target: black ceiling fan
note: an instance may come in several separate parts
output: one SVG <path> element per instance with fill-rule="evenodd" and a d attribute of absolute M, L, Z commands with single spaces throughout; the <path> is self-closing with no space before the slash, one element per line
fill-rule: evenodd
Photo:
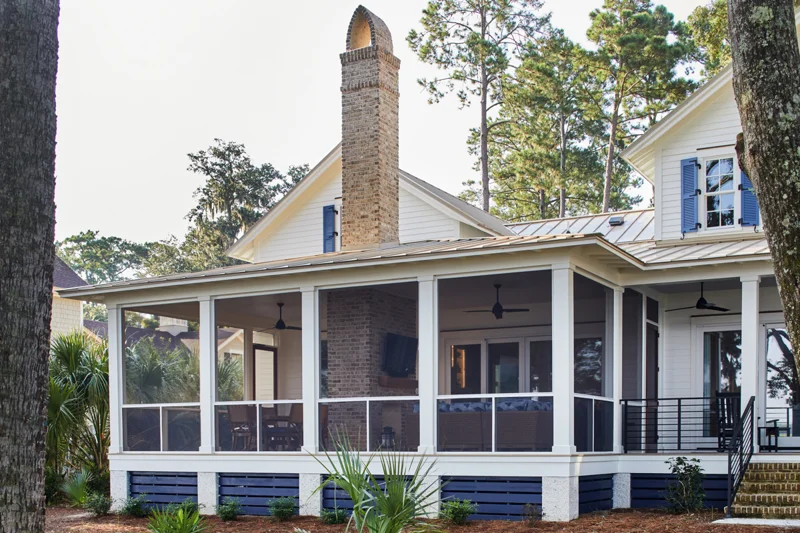
<path fill-rule="evenodd" d="M 282 311 L 284 304 L 283 302 L 278 302 L 277 304 L 279 308 L 279 318 L 275 325 L 273 329 L 280 331 L 286 330 L 290 330 L 301 331 L 301 327 L 288 325 L 285 322 L 282 317 Z"/>
<path fill-rule="evenodd" d="M 704 284 L 705 283 L 701 282 L 701 294 L 699 298 L 694 306 L 685 307 L 667 310 L 666 312 L 693 309 L 716 311 L 721 312 L 725 312 L 729 311 L 729 309 L 721 307 L 707 301 L 704 297 Z"/>
<path fill-rule="evenodd" d="M 492 313 L 497 320 L 502 319 L 504 313 L 514 313 L 527 312 L 530 310 L 521 308 L 509 309 L 504 308 L 500 302 L 499 297 L 499 293 L 501 286 L 500 284 L 494 284 L 496 291 L 496 302 L 491 309 L 477 310 L 467 310 L 464 312 L 473 313 Z"/>

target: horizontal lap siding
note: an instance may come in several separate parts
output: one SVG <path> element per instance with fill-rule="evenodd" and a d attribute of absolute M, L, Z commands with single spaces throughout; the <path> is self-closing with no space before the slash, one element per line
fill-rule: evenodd
<path fill-rule="evenodd" d="M 404 189 L 401 184 L 399 196 L 399 231 L 400 242 L 414 242 L 433 239 L 452 238 L 459 238 L 459 224 L 455 219 L 451 218 L 438 209 L 420 199 L 410 192 Z"/>
<path fill-rule="evenodd" d="M 542 505 L 542 481 L 540 477 L 513 477 L 509 478 L 489 477 L 452 477 L 444 480 L 441 492 L 442 501 L 457 499 L 472 501 L 477 507 L 477 512 L 469 518 L 476 520 L 522 520 L 524 516 L 523 508 L 525 504 Z"/>
<path fill-rule="evenodd" d="M 144 496 L 148 508 L 150 507 L 167 505 L 173 503 L 178 504 L 188 500 L 197 503 L 197 473 L 161 472 L 129 472 L 129 491 L 132 498 Z"/>
<path fill-rule="evenodd" d="M 692 119 L 680 126 L 658 145 L 662 147 L 661 172 L 661 213 L 662 239 L 672 239 L 681 237 L 681 210 L 680 161 L 685 158 L 696 157 L 698 149 L 716 146 L 729 146 L 732 154 L 737 133 L 741 131 L 740 119 L 731 87 L 724 89 L 712 102 L 706 103 L 692 115 Z"/>
<path fill-rule="evenodd" d="M 631 508 L 664 508 L 668 506 L 665 497 L 668 484 L 675 477 L 670 474 L 632 474 L 631 481 Z M 723 509 L 727 503 L 727 476 L 723 474 L 716 475 L 706 475 L 703 482 L 703 487 L 706 494 L 704 502 L 704 506 L 708 508 Z"/>
<path fill-rule="evenodd" d="M 218 475 L 219 503 L 223 503 L 229 500 L 236 499 L 242 506 L 244 515 L 270 515 L 268 505 L 271 500 L 284 497 L 290 497 L 299 501 L 299 476 L 290 474 L 282 475 L 235 473 L 226 473 Z"/>
<path fill-rule="evenodd" d="M 582 514 L 602 510 L 607 510 L 613 508 L 613 475 L 608 474 L 606 475 L 582 476 L 579 479 L 579 513 Z"/>

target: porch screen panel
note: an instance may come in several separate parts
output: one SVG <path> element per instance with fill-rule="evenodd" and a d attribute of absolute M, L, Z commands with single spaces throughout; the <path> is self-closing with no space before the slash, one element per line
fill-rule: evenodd
<path fill-rule="evenodd" d="M 193 302 L 179 304 L 161 305 L 138 309 L 124 309 L 123 314 L 124 367 L 123 444 L 125 451 L 198 451 L 200 444 L 199 377 L 199 305 Z"/>
<path fill-rule="evenodd" d="M 419 446 L 420 409 L 418 395 L 418 308 L 417 301 L 419 290 L 416 282 L 325 290 L 319 292 L 320 358 L 319 442 L 323 449 L 330 449 L 335 439 L 347 438 L 354 449 L 361 451 L 389 450 L 416 451 Z"/>

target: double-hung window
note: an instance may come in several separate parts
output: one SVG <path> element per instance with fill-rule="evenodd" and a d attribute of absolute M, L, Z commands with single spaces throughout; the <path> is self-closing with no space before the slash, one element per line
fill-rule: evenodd
<path fill-rule="evenodd" d="M 681 161 L 681 229 L 684 234 L 692 232 L 759 225 L 759 210 L 754 188 L 746 174 L 739 169 L 734 154 L 723 153 L 685 159 Z"/>
<path fill-rule="evenodd" d="M 704 182 L 705 228 L 733 227 L 736 223 L 735 209 L 735 199 L 736 193 L 734 173 L 734 162 L 732 157 L 708 159 L 704 160 Z"/>

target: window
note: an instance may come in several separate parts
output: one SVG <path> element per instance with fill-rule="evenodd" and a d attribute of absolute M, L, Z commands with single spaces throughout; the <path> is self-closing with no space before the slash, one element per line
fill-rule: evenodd
<path fill-rule="evenodd" d="M 705 219 L 706 228 L 732 227 L 736 222 L 735 211 L 735 201 L 734 168 L 733 157 L 730 158 L 706 159 L 704 164 L 705 176 L 704 189 L 706 214 Z"/>
<path fill-rule="evenodd" d="M 741 379 L 741 330 L 729 330 L 727 331 L 706 331 L 703 335 L 703 396 L 708 397 L 715 396 L 719 393 L 740 393 Z"/>

